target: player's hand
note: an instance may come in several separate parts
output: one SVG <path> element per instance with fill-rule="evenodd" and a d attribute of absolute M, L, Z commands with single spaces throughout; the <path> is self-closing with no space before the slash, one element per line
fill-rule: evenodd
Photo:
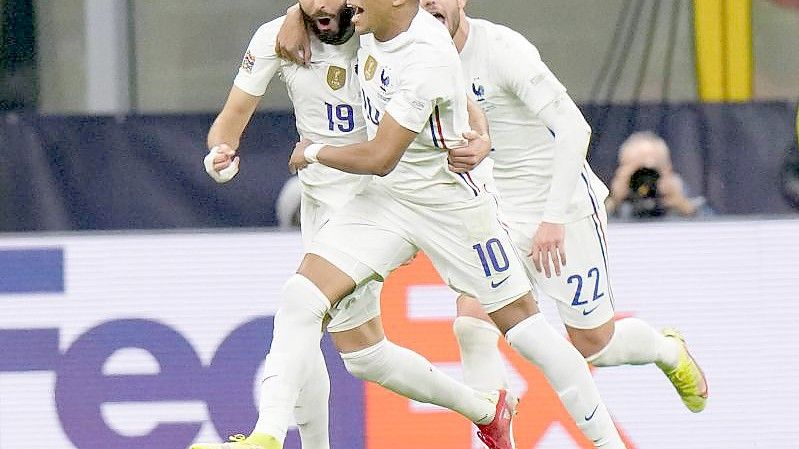
<path fill-rule="evenodd" d="M 303 139 L 295 144 L 295 148 L 290 158 L 289 163 L 289 170 L 291 174 L 295 174 L 309 165 L 309 164 L 305 157 L 305 149 L 314 142 L 307 139 Z"/>
<path fill-rule="evenodd" d="M 551 278 L 552 266 L 557 277 L 561 275 L 561 266 L 566 266 L 565 244 L 564 246 L 565 234 L 565 226 L 560 224 L 541 222 L 533 238 L 532 250 L 528 256 L 532 258 L 534 264 L 538 272 L 544 271 L 547 278 Z"/>
<path fill-rule="evenodd" d="M 456 173 L 462 173 L 467 172 L 473 169 L 483 161 L 487 157 L 491 150 L 491 142 L 488 134 L 480 134 L 471 130 L 463 133 L 463 137 L 468 141 L 468 146 L 453 149 L 449 151 L 448 158 L 449 169 Z"/>
<path fill-rule="evenodd" d="M 286 17 L 280 29 L 276 38 L 275 51 L 278 57 L 292 62 L 304 66 L 310 62 L 311 56 L 311 49 L 310 40 L 303 15 L 297 3 L 287 10 Z"/>
<path fill-rule="evenodd" d="M 240 160 L 235 151 L 228 144 L 220 144 L 210 149 L 204 160 L 205 169 L 209 176 L 218 183 L 224 183 L 229 181 L 238 173 Z"/>

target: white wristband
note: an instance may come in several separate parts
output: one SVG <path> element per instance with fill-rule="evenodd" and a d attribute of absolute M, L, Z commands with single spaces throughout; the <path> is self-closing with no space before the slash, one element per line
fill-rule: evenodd
<path fill-rule="evenodd" d="M 304 151 L 304 156 L 306 160 L 309 164 L 318 163 L 318 154 L 321 149 L 326 145 L 324 144 L 315 143 L 308 146 Z"/>

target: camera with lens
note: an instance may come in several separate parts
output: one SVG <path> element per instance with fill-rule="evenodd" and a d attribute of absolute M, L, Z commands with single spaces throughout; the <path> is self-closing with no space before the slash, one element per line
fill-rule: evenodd
<path fill-rule="evenodd" d="M 630 176 L 628 201 L 631 207 L 631 215 L 637 218 L 642 218 L 659 217 L 665 214 L 666 210 L 661 203 L 658 197 L 658 182 L 661 176 L 659 172 L 653 169 L 644 167 L 637 170 Z"/>

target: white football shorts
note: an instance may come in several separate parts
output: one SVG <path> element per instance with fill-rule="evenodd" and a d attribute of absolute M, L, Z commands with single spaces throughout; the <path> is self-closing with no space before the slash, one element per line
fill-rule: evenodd
<path fill-rule="evenodd" d="M 606 233 L 607 216 L 603 205 L 597 205 L 594 214 L 573 222 L 565 224 L 565 242 L 566 266 L 562 267 L 561 276 L 556 276 L 552 271 L 552 278 L 547 278 L 545 273 L 536 270 L 531 258 L 527 256 L 532 248 L 532 240 L 539 223 L 532 220 L 527 222 L 507 221 L 506 224 L 514 244 L 523 257 L 523 263 L 539 298 L 549 297 L 555 300 L 562 320 L 568 326 L 580 329 L 593 329 L 605 323 L 614 317 L 613 297 L 608 275 L 608 263 Z"/>
<path fill-rule="evenodd" d="M 469 200 L 450 204 L 420 206 L 392 195 L 383 186 L 371 184 L 321 227 L 308 251 L 324 258 L 346 273 L 359 285 L 377 276 L 381 280 L 421 250 L 428 256 L 444 282 L 454 290 L 478 298 L 488 313 L 493 312 L 509 304 L 531 290 L 531 285 L 509 236 L 498 220 L 496 203 L 490 195 L 482 193 Z M 355 302 L 376 298 L 356 298 Z"/>
<path fill-rule="evenodd" d="M 326 328 L 330 332 L 340 332 L 353 329 L 380 315 L 380 295 L 383 283 L 376 281 L 360 283 L 353 292 L 338 303 L 329 312 L 331 319 Z M 329 200 L 325 202 L 303 193 L 301 201 L 301 229 L 304 246 L 308 248 L 314 237 L 335 212 L 342 209 L 345 205 L 355 194 L 345 190 L 341 195 L 331 196 Z"/>

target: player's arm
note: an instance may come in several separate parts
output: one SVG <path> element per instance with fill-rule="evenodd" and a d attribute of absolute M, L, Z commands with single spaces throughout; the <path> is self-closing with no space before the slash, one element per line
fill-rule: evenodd
<path fill-rule="evenodd" d="M 252 95 L 235 86 L 231 90 L 227 100 L 222 110 L 213 123 L 209 131 L 207 139 L 207 144 L 209 149 L 215 146 L 226 145 L 234 151 L 238 149 L 241 136 L 255 111 L 260 101 L 261 97 Z"/>
<path fill-rule="evenodd" d="M 591 129 L 579 109 L 570 97 L 564 93 L 560 97 L 548 104 L 537 115 L 554 134 L 555 144 L 555 149 L 553 157 L 551 186 L 547 199 L 542 220 L 549 223 L 565 223 L 567 210 L 577 185 L 586 156 L 591 134 Z"/>
<path fill-rule="evenodd" d="M 541 59 L 537 49 L 525 38 L 517 33 L 511 33 L 504 36 L 508 45 L 502 49 L 497 49 L 492 65 L 497 67 L 501 77 L 505 79 L 506 88 L 511 89 L 530 111 L 538 116 L 554 135 L 553 176 L 542 219 L 544 222 L 563 224 L 566 220 L 566 213 L 578 181 L 586 155 L 591 132 L 590 128 L 579 110 L 562 85 Z"/>
<path fill-rule="evenodd" d="M 285 19 L 277 35 L 275 46 L 275 51 L 278 57 L 285 59 L 300 65 L 305 65 L 311 60 L 311 47 L 309 33 L 302 11 L 298 3 L 290 7 L 286 12 Z"/>
<path fill-rule="evenodd" d="M 314 144 L 306 140 L 299 142 L 296 146 L 289 163 L 291 171 L 295 171 L 303 168 L 310 163 L 318 162 L 330 167 L 350 173 L 384 176 L 388 174 L 395 168 L 405 151 L 418 134 L 402 126 L 392 117 L 390 113 L 386 113 L 381 120 L 374 138 L 366 142 L 341 146 Z"/>
<path fill-rule="evenodd" d="M 222 110 L 213 123 L 207 137 L 208 154 L 204 160 L 204 164 L 207 172 L 214 180 L 221 183 L 229 181 L 238 171 L 239 158 L 236 154 L 238 149 L 241 136 L 256 109 L 261 97 L 253 96 L 234 86 L 231 90 L 227 100 Z"/>
<path fill-rule="evenodd" d="M 467 108 L 469 117 L 470 130 L 462 135 L 469 142 L 467 146 L 456 148 L 449 151 L 448 160 L 450 170 L 457 173 L 461 173 L 469 171 L 473 169 L 478 165 L 488 156 L 491 151 L 491 142 L 489 136 L 489 124 L 485 114 L 476 102 L 467 96 Z"/>
<path fill-rule="evenodd" d="M 467 96 L 467 108 L 469 119 L 469 123 L 471 130 L 480 134 L 488 135 L 489 131 L 489 122 L 484 112 L 476 102 Z"/>
<path fill-rule="evenodd" d="M 238 171 L 239 159 L 236 155 L 241 137 L 269 83 L 279 68 L 279 62 L 274 52 L 274 36 L 282 19 L 278 19 L 260 27 L 251 40 L 225 105 L 210 128 L 207 139 L 209 152 L 203 161 L 207 172 L 216 182 L 223 183 L 233 178 Z"/>
<path fill-rule="evenodd" d="M 373 139 L 366 142 L 338 147 L 310 143 L 306 141 L 298 143 L 291 157 L 289 164 L 291 170 L 303 169 L 309 163 L 319 162 L 327 166 L 351 173 L 386 176 L 394 169 L 408 147 L 427 124 L 435 106 L 440 99 L 451 98 L 455 95 L 453 86 L 445 81 L 454 68 L 431 58 L 427 60 L 415 61 L 404 67 L 402 81 L 386 106 Z"/>
<path fill-rule="evenodd" d="M 538 116 L 553 133 L 555 140 L 555 148 L 552 165 L 552 178 L 542 220 L 533 238 L 533 245 L 529 255 L 538 271 L 543 271 L 547 277 L 551 277 L 550 261 L 556 275 L 561 276 L 561 266 L 566 266 L 565 241 L 565 229 L 566 213 L 579 178 L 590 140 L 591 130 L 578 108 L 568 95 L 562 93 L 559 97 L 547 104 L 538 112 Z"/>
<path fill-rule="evenodd" d="M 498 73 L 503 80 L 506 88 L 511 89 L 530 111 L 537 115 L 554 135 L 554 152 L 552 166 L 552 178 L 542 218 L 534 236 L 530 255 L 538 272 L 543 271 L 549 278 L 553 267 L 556 275 L 561 275 L 561 266 L 566 266 L 565 242 L 565 223 L 567 219 L 567 211 L 578 182 L 587 151 L 591 130 L 577 107 L 567 93 L 565 88 L 543 62 L 536 48 L 519 33 L 509 33 L 504 36 L 507 44 L 493 53 L 492 67 L 497 67 Z"/>

